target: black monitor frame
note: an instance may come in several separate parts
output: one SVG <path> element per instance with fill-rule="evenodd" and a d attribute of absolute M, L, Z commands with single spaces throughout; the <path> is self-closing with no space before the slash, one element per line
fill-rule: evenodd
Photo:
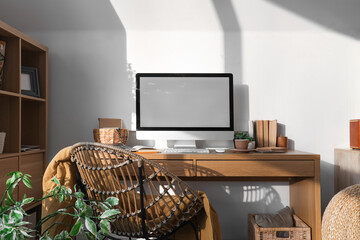
<path fill-rule="evenodd" d="M 137 73 L 136 76 L 136 129 L 143 131 L 203 131 L 234 131 L 234 122 L 233 99 L 233 74 L 229 73 Z M 230 127 L 141 127 L 140 124 L 141 115 L 140 114 L 140 78 L 143 77 L 227 77 L 229 80 L 229 97 L 230 105 L 229 103 L 230 110 L 229 108 L 230 118 Z"/>

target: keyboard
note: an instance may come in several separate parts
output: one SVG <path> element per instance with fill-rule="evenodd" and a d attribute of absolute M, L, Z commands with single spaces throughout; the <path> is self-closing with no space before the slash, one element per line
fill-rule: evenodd
<path fill-rule="evenodd" d="M 209 150 L 207 149 L 190 148 L 189 148 L 167 148 L 163 150 L 162 153 L 168 153 L 166 154 L 173 153 L 197 153 L 195 154 L 202 153 L 209 153 Z"/>

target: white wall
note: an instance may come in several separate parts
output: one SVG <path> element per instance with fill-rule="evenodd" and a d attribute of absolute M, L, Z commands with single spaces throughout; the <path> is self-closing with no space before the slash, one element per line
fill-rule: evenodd
<path fill-rule="evenodd" d="M 135 109 L 134 98 L 134 72 L 234 72 L 236 88 L 236 128 L 242 130 L 247 129 L 247 119 L 276 119 L 286 126 L 286 135 L 293 140 L 296 149 L 321 154 L 321 172 L 322 206 L 326 206 L 333 193 L 333 150 L 336 145 L 348 146 L 348 120 L 359 117 L 360 98 L 357 92 L 360 87 L 358 61 L 360 52 L 358 24 L 359 17 L 354 16 L 354 9 L 360 9 L 356 1 L 348 0 L 341 2 L 322 0 L 316 2 L 287 0 L 220 1 L 216 0 L 180 1 L 155 0 L 151 1 L 105 1 L 65 0 L 61 1 L 35 0 L 30 3 L 24 0 L 0 1 L 0 15 L 2 20 L 27 33 L 49 47 L 50 51 L 49 159 L 61 148 L 79 141 L 92 141 L 92 128 L 96 127 L 98 117 L 118 117 L 124 119 L 126 127 L 131 128 Z M 190 182 L 194 187 L 205 191 L 218 211 L 225 239 L 246 239 L 246 212 L 272 212 L 289 203 L 287 183 L 237 182 Z M 257 199 L 252 198 L 256 191 L 261 193 Z"/>

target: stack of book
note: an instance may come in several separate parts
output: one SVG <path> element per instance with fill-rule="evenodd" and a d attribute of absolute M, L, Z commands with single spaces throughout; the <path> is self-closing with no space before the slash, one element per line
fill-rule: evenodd
<path fill-rule="evenodd" d="M 254 132 L 254 136 L 256 143 L 257 147 L 276 147 L 277 133 L 277 120 L 256 120 L 252 122 Z"/>

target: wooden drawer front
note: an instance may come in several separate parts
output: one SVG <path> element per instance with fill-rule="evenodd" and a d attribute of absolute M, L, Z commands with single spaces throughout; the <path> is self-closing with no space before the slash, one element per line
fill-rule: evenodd
<path fill-rule="evenodd" d="M 42 197 L 42 179 L 44 170 L 43 169 L 44 153 L 36 153 L 38 154 L 33 154 L 22 156 L 21 155 L 20 164 L 20 171 L 24 173 L 30 174 L 32 177 L 30 178 L 32 182 L 32 188 L 30 189 L 23 185 L 20 185 L 19 193 L 21 198 L 25 194 L 29 197 L 35 197 L 35 199 L 38 199 Z"/>
<path fill-rule="evenodd" d="M 195 176 L 193 162 L 192 160 L 151 160 L 154 162 L 160 165 L 166 169 L 168 171 L 179 177 L 188 177 Z"/>
<path fill-rule="evenodd" d="M 10 157 L 12 158 L 8 158 L 0 159 L 0 193 L 1 199 L 6 189 L 6 180 L 10 177 L 5 175 L 9 174 L 8 173 L 19 170 L 18 169 L 18 157 Z M 16 200 L 18 195 L 18 191 L 16 188 L 13 195 Z"/>
<path fill-rule="evenodd" d="M 246 177 L 307 177 L 314 176 L 314 161 L 303 161 L 299 160 L 289 161 L 271 161 L 267 160 L 245 161 L 241 161 L 221 160 L 217 161 L 209 160 L 197 160 L 196 176 L 206 176 L 210 177 L 223 176 L 237 177 L 241 176 Z"/>

